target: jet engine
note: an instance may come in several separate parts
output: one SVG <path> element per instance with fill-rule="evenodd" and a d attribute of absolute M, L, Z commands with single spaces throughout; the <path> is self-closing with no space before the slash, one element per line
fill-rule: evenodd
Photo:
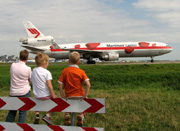
<path fill-rule="evenodd" d="M 119 54 L 117 53 L 109 53 L 107 54 L 103 54 L 100 59 L 102 60 L 109 61 L 118 60 L 119 58 Z"/>
<path fill-rule="evenodd" d="M 20 38 L 19 41 L 23 43 L 21 44 L 25 44 L 35 46 L 41 46 L 50 45 L 52 41 L 53 42 L 54 42 L 54 38 L 51 36 L 43 36 L 45 37 L 35 38 Z"/>

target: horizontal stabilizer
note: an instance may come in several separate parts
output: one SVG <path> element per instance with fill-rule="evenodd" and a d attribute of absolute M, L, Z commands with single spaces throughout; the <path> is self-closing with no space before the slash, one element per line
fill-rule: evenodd
<path fill-rule="evenodd" d="M 38 52 L 42 51 L 46 51 L 43 49 L 41 49 L 36 47 L 25 45 L 20 45 L 23 47 L 32 51 L 40 51 Z"/>

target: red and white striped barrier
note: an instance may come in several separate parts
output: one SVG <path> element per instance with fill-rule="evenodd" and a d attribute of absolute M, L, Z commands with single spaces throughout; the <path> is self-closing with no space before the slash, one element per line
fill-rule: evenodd
<path fill-rule="evenodd" d="M 67 100 L 60 98 L 45 100 L 38 100 L 34 98 L 28 97 L 0 97 L 0 110 L 18 110 L 33 111 L 58 112 L 78 112 L 97 113 L 105 113 L 105 99 L 89 99 L 77 100 L 69 99 Z"/>
<path fill-rule="evenodd" d="M 4 122 L 0 122 L 0 131 L 104 131 L 104 129 L 103 128 L 99 128 L 85 127 L 76 127 L 64 126 L 60 126 L 48 125 L 50 126 L 44 125 L 40 125 L 28 124 L 14 123 Z"/>

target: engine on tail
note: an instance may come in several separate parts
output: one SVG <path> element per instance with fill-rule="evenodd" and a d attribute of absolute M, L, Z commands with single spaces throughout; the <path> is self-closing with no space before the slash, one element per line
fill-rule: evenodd
<path fill-rule="evenodd" d="M 41 46 L 50 45 L 53 41 L 54 43 L 54 38 L 51 36 L 43 36 L 45 37 L 35 38 L 20 38 L 19 41 L 23 43 L 22 44 L 32 45 L 33 46 Z"/>
<path fill-rule="evenodd" d="M 110 53 L 106 54 L 103 54 L 100 59 L 103 60 L 108 61 L 112 61 L 120 59 L 119 58 L 119 54 L 117 53 Z"/>

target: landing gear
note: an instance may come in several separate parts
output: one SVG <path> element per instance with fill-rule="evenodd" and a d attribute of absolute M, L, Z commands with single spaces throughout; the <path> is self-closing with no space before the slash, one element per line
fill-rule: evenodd
<path fill-rule="evenodd" d="M 87 60 L 88 60 L 87 63 L 88 64 L 95 64 L 96 62 L 92 59 L 94 58 L 90 56 Z"/>
<path fill-rule="evenodd" d="M 154 61 L 153 57 L 151 57 L 151 63 L 155 62 Z"/>
<path fill-rule="evenodd" d="M 88 64 L 95 64 L 96 62 L 92 60 L 88 60 L 87 63 Z"/>

